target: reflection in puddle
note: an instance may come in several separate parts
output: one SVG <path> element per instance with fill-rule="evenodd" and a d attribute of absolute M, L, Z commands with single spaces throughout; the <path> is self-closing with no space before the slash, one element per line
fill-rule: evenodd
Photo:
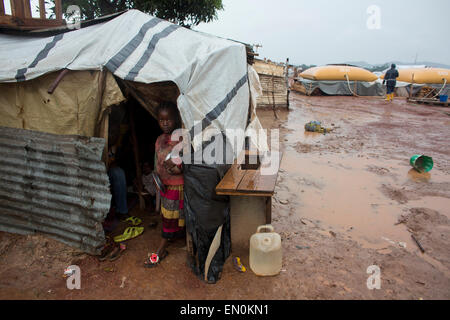
<path fill-rule="evenodd" d="M 408 171 L 408 176 L 412 181 L 417 182 L 429 182 L 429 181 L 431 177 L 431 173 L 429 172 L 419 172 L 413 168 Z"/>
<path fill-rule="evenodd" d="M 293 152 L 287 152 L 280 167 L 290 174 L 282 182 L 287 188 L 280 189 L 277 193 L 278 196 L 291 199 L 292 205 L 296 206 L 296 212 L 298 216 L 321 221 L 329 227 L 345 233 L 350 237 L 368 247 L 379 249 L 386 246 L 386 242 L 381 238 L 383 237 L 407 243 L 407 247 L 412 245 L 409 234 L 404 227 L 395 225 L 399 216 L 403 213 L 402 206 L 385 197 L 379 188 L 382 183 L 393 181 L 397 169 L 395 163 L 389 164 L 389 175 L 378 175 L 366 169 L 377 164 L 386 166 L 386 161 L 381 164 L 376 161 L 358 158 L 344 158 L 331 155 L 324 157 L 313 157 L 306 155 L 302 156 Z"/>
<path fill-rule="evenodd" d="M 322 228 L 338 231 L 365 247 L 383 250 L 392 244 L 384 239 L 391 239 L 397 247 L 401 247 L 412 252 L 416 247 L 404 225 L 397 223 L 400 216 L 409 212 L 410 208 L 419 207 L 424 207 L 436 210 L 442 213 L 450 206 L 450 199 L 439 197 L 423 197 L 418 200 L 397 201 L 405 194 L 400 184 L 405 183 L 428 182 L 431 178 L 430 173 L 408 172 L 408 162 L 400 163 L 396 160 L 374 159 L 361 158 L 356 155 L 344 157 L 332 154 L 320 155 L 308 153 L 300 154 L 293 150 L 288 150 L 284 155 L 281 165 L 283 174 L 277 189 L 277 197 L 288 199 L 294 214 L 298 217 L 320 222 Z M 433 181 L 444 181 L 448 178 L 437 170 L 433 175 Z M 386 189 L 392 192 L 391 197 L 386 194 Z M 391 188 L 383 188 L 383 186 L 392 186 Z"/>

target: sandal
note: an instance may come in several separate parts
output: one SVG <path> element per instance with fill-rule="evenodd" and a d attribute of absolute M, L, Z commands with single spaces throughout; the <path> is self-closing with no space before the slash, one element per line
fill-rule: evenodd
<path fill-rule="evenodd" d="M 101 254 L 98 258 L 99 262 L 100 260 L 101 262 L 106 260 L 110 254 L 114 247 L 112 243 L 110 242 L 108 242 L 103 248 Z"/>
<path fill-rule="evenodd" d="M 142 234 L 144 230 L 144 227 L 130 227 L 126 228 L 123 234 L 118 236 L 114 237 L 114 241 L 117 242 L 122 242 L 136 237 Z"/>
<path fill-rule="evenodd" d="M 126 249 L 126 245 L 122 243 L 120 243 L 118 247 L 115 247 L 113 251 L 111 253 L 109 257 L 109 261 L 112 261 L 110 262 L 117 260 L 122 254 L 125 250 Z"/>
<path fill-rule="evenodd" d="M 142 220 L 140 218 L 133 216 L 128 217 L 123 221 L 128 222 L 132 225 L 135 226 L 137 226 L 142 223 Z"/>
<path fill-rule="evenodd" d="M 155 253 L 149 254 L 147 259 L 144 263 L 144 267 L 148 268 L 152 268 L 157 266 L 169 253 L 166 249 L 164 255 L 159 256 L 159 255 Z"/>

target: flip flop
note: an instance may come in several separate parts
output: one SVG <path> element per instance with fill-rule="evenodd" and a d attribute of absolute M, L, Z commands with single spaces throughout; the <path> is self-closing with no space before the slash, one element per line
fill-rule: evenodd
<path fill-rule="evenodd" d="M 114 248 L 116 249 L 112 251 L 109 257 L 109 261 L 112 261 L 110 262 L 117 260 L 122 254 L 125 250 L 126 249 L 126 245 L 122 243 L 120 243 L 118 247 Z"/>
<path fill-rule="evenodd" d="M 136 226 L 137 226 L 142 223 L 142 220 L 140 218 L 133 216 L 131 216 L 124 220 L 125 222 L 129 222 L 131 225 Z"/>
<path fill-rule="evenodd" d="M 144 227 L 129 227 L 127 228 L 126 228 L 123 234 L 118 236 L 114 237 L 114 241 L 116 242 L 120 242 L 128 240 L 136 237 L 143 233 L 144 229 Z"/>
<path fill-rule="evenodd" d="M 170 253 L 166 250 L 164 255 L 160 256 L 159 255 L 155 253 L 149 254 L 147 259 L 144 263 L 144 267 L 148 268 L 152 268 L 157 266 L 157 265 Z"/>
<path fill-rule="evenodd" d="M 113 243 L 108 242 L 104 247 L 102 251 L 100 256 L 98 258 L 99 261 L 101 262 L 106 260 L 110 254 L 114 247 L 112 244 Z"/>

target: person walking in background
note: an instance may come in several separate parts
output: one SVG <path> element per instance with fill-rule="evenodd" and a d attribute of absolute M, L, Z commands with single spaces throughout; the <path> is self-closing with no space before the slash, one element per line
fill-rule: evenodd
<path fill-rule="evenodd" d="M 394 98 L 394 90 L 396 86 L 396 80 L 399 76 L 399 74 L 395 64 L 392 64 L 391 67 L 386 73 L 383 80 L 383 86 L 386 82 L 386 101 L 392 101 Z"/>

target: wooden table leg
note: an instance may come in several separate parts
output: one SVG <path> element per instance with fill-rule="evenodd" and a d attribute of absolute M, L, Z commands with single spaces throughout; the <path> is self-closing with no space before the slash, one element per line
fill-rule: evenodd
<path fill-rule="evenodd" d="M 271 212 L 272 206 L 272 197 L 266 197 L 266 224 L 271 224 L 272 218 Z"/>

